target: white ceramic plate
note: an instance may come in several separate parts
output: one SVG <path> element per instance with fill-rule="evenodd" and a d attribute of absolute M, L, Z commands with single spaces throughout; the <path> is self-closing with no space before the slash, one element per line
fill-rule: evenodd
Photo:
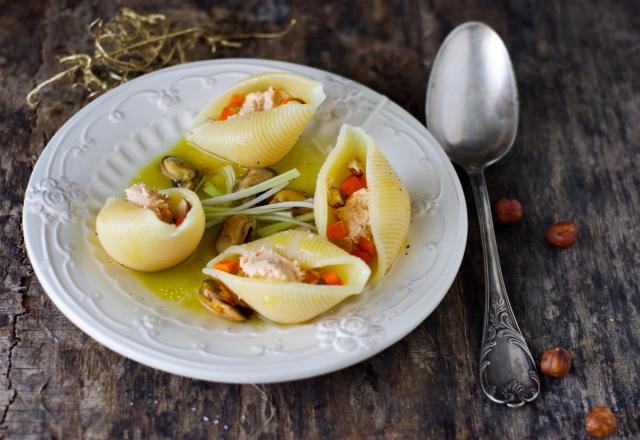
<path fill-rule="evenodd" d="M 26 195 L 23 222 L 26 248 L 38 278 L 55 305 L 78 327 L 104 345 L 125 356 L 152 367 L 188 377 L 221 382 L 262 383 L 300 379 L 338 370 L 370 357 L 407 335 L 433 311 L 447 292 L 459 268 L 467 237 L 466 207 L 459 181 L 450 161 L 424 126 L 399 106 L 365 86 L 327 72 L 295 64 L 263 60 L 231 59 L 199 62 L 164 69 L 126 83 L 89 104 L 68 121 L 51 140 L 38 161 L 30 179 Z M 345 302 L 312 323 L 285 327 L 269 324 L 259 327 L 230 323 L 205 314 L 199 315 L 158 299 L 125 270 L 110 262 L 95 236 L 95 216 L 107 197 L 121 193 L 135 174 L 149 160 L 171 147 L 181 136 L 193 116 L 204 104 L 235 82 L 253 73 L 279 70 L 298 72 L 323 82 L 328 97 L 313 121 L 330 138 L 342 122 L 366 126 L 408 188 L 412 198 L 412 221 L 407 252 L 401 255 L 382 286 Z"/>

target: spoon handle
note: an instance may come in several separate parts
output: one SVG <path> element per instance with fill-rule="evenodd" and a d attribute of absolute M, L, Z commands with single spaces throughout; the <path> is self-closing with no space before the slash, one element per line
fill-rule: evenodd
<path fill-rule="evenodd" d="M 485 308 L 483 334 L 479 366 L 480 381 L 483 392 L 492 401 L 512 407 L 517 407 L 534 400 L 538 396 L 540 389 L 540 383 L 533 358 L 517 323 L 509 302 L 502 275 L 491 212 L 489 197 L 482 169 L 469 172 L 478 214 L 482 241 L 485 270 Z"/>

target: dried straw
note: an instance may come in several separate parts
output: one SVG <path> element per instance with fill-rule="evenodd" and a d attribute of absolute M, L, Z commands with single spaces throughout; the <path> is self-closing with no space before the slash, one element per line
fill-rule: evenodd
<path fill-rule="evenodd" d="M 59 58 L 60 64 L 69 67 L 40 83 L 28 93 L 26 100 L 30 107 L 36 108 L 41 100 L 40 91 L 45 87 L 66 77 L 74 77 L 73 87 L 80 87 L 86 91 L 90 99 L 123 83 L 138 76 L 164 67 L 189 61 L 189 56 L 199 43 L 203 42 L 210 47 L 212 54 L 216 51 L 218 45 L 226 47 L 241 47 L 240 40 L 278 38 L 287 34 L 297 22 L 293 18 L 286 28 L 280 32 L 262 33 L 217 34 L 210 29 L 199 26 L 173 30 L 170 22 L 164 14 L 141 15 L 128 8 L 123 8 L 114 16 L 107 20 L 97 19 L 88 25 L 88 32 L 94 41 L 93 54 L 81 53 L 73 54 Z"/>

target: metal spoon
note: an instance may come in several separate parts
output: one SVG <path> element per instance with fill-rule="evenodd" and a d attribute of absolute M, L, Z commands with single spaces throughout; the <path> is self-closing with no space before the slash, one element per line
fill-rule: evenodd
<path fill-rule="evenodd" d="M 498 35 L 487 25 L 476 22 L 468 22 L 459 26 L 448 35 L 438 52 L 432 68 L 427 91 L 426 110 L 428 127 L 452 160 L 464 168 L 470 178 L 479 218 L 485 266 L 485 312 L 479 371 L 482 390 L 491 401 L 516 407 L 535 399 L 539 395 L 540 385 L 533 359 L 513 314 L 507 295 L 501 271 L 491 214 L 490 203 L 483 172 L 486 167 L 502 158 L 513 145 L 517 130 L 519 109 L 515 76 L 506 47 Z"/>

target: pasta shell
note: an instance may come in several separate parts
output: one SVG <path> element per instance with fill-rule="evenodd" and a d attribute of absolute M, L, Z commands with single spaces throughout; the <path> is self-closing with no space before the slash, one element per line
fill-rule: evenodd
<path fill-rule="evenodd" d="M 184 199 L 192 205 L 183 222 L 178 226 L 161 221 L 152 211 L 133 204 L 122 198 L 110 197 L 97 215 L 96 228 L 99 241 L 105 250 L 113 260 L 131 269 L 148 272 L 163 270 L 174 266 L 182 262 L 194 252 L 203 235 L 205 227 L 205 215 L 198 196 L 192 191 L 182 188 L 172 188 L 160 192 L 168 196 L 169 206 Z"/>
<path fill-rule="evenodd" d="M 268 167 L 280 161 L 290 150 L 297 141 L 309 121 L 325 98 L 321 83 L 296 74 L 283 72 L 273 72 L 253 75 L 236 84 L 224 94 L 216 98 L 196 116 L 193 127 L 186 135 L 186 140 L 195 146 L 208 152 L 247 167 Z M 252 92 L 265 90 L 270 86 L 284 90 L 303 100 L 304 104 L 292 103 L 279 106 L 270 110 L 257 112 L 221 121 L 210 119 L 217 118 L 233 94 L 247 94 Z"/>
<path fill-rule="evenodd" d="M 319 234 L 325 238 L 328 224 L 336 220 L 332 209 L 327 202 L 327 197 L 330 186 L 337 185 L 350 174 L 346 166 L 356 157 L 363 164 L 369 193 L 369 220 L 377 255 L 371 265 L 372 269 L 371 285 L 379 283 L 403 248 L 410 223 L 410 201 L 408 192 L 391 166 L 374 142 L 373 138 L 360 128 L 344 124 L 341 128 L 336 145 L 327 158 L 318 175 L 314 200 L 315 223 Z"/>
<path fill-rule="evenodd" d="M 239 246 L 232 246 L 207 264 L 204 273 L 220 280 L 256 311 L 265 317 L 277 323 L 289 324 L 307 321 L 328 310 L 348 297 L 362 291 L 370 274 L 370 268 L 360 259 L 350 255 L 340 248 L 315 234 L 299 230 L 289 230 Z M 262 248 L 269 248 L 292 260 L 297 260 L 304 269 L 328 268 L 338 273 L 343 281 L 343 285 L 316 285 L 303 283 L 265 280 L 235 275 L 212 268 L 213 264 L 223 259 L 237 257 L 244 252 Z"/>

